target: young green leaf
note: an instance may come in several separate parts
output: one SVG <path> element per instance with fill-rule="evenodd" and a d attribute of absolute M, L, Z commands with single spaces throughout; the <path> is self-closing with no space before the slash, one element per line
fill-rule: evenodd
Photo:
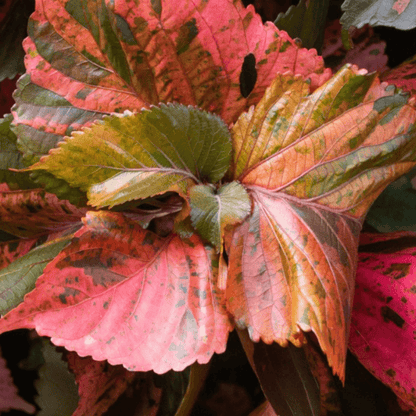
<path fill-rule="evenodd" d="M 227 127 L 218 116 L 194 108 L 176 104 L 162 105 L 134 115 L 113 116 L 66 139 L 59 147 L 29 169 L 36 170 L 46 170 L 54 175 L 87 192 L 90 204 L 99 207 L 117 205 L 135 199 L 140 199 L 174 190 L 185 197 L 188 186 L 200 181 L 217 182 L 222 178 L 228 168 L 231 155 L 231 144 Z"/>
<path fill-rule="evenodd" d="M 302 341 L 302 331 L 314 331 L 333 371 L 343 378 L 350 318 L 353 300 L 358 238 L 364 215 L 376 198 L 387 185 L 415 165 L 416 155 L 416 113 L 413 101 L 380 83 L 373 75 L 365 75 L 352 68 L 344 68 L 337 76 L 305 99 L 300 98 L 290 119 L 280 136 L 277 132 L 274 146 L 284 142 L 276 153 L 252 165 L 237 155 L 235 167 L 245 166 L 239 178 L 253 199 L 253 214 L 242 224 L 237 226 L 226 248 L 229 256 L 227 307 L 240 327 L 248 327 L 252 340 L 275 341 L 284 346 L 290 341 L 298 346 Z M 244 134 L 234 136 L 233 141 L 249 140 L 256 147 L 256 137 L 251 131 L 260 132 L 269 125 L 266 116 Z"/>
<path fill-rule="evenodd" d="M 191 220 L 193 225 L 201 237 L 208 241 L 220 252 L 222 243 L 224 230 L 227 226 L 231 226 L 240 223 L 249 215 L 251 208 L 251 203 L 248 195 L 243 186 L 236 182 L 232 182 L 221 187 L 216 191 L 213 187 L 205 185 L 194 186 L 190 191 Z"/>

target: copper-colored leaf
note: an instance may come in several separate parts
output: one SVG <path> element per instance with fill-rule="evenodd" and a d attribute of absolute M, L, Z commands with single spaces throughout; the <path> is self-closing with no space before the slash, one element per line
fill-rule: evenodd
<path fill-rule="evenodd" d="M 353 299 L 358 240 L 363 217 L 374 200 L 389 183 L 415 165 L 416 153 L 416 139 L 415 130 L 416 112 L 405 96 L 394 93 L 394 89 L 380 83 L 374 76 L 346 67 L 331 80 L 308 97 L 286 102 L 293 112 L 274 106 L 270 97 L 265 116 L 245 131 L 233 130 L 235 142 L 249 141 L 255 154 L 257 139 L 262 145 L 265 136 L 270 146 L 276 148 L 277 152 L 258 162 L 249 163 L 239 154 L 235 160 L 235 169 L 245 166 L 239 178 L 253 199 L 254 208 L 251 217 L 236 229 L 228 246 L 229 262 L 227 297 L 228 310 L 233 314 L 239 327 L 248 327 L 251 338 L 269 343 L 276 341 L 284 346 L 290 341 L 299 346 L 303 341 L 302 331 L 314 331 L 333 370 L 343 379 L 350 319 Z M 270 120 L 281 125 L 281 129 L 270 132 Z M 282 98 L 279 91 L 275 98 L 276 104 Z M 256 109 L 243 117 L 256 116 Z M 296 96 L 298 89 L 291 93 Z"/>
<path fill-rule="evenodd" d="M 59 200 L 56 196 L 41 189 L 27 190 L 11 190 L 3 186 L 0 190 L 0 229 L 19 237 L 28 238 L 36 236 L 45 235 L 68 228 L 79 223 L 86 210 L 78 208 L 64 200 Z"/>
<path fill-rule="evenodd" d="M 416 56 L 414 56 L 407 60 L 397 67 L 387 72 L 382 75 L 382 79 L 387 82 L 392 83 L 406 91 L 416 95 Z"/>
<path fill-rule="evenodd" d="M 416 232 L 402 232 L 400 233 L 364 235 L 360 242 L 367 244 L 360 247 L 359 261 L 357 273 L 356 291 L 352 316 L 349 347 L 365 367 L 384 383 L 390 387 L 410 408 L 416 410 L 416 359 L 415 355 L 416 345 L 415 337 L 416 331 L 416 286 L 415 282 L 416 268 Z"/>
<path fill-rule="evenodd" d="M 33 163 L 72 131 L 89 124 L 106 114 L 127 110 L 136 111 L 153 104 L 172 102 L 194 105 L 219 115 L 228 123 L 235 121 L 240 113 L 258 101 L 276 74 L 288 71 L 311 79 L 313 89 L 330 78 L 330 70 L 324 69 L 322 58 L 313 50 L 300 49 L 285 31 L 280 32 L 270 21 L 264 26 L 251 5 L 245 10 L 239 0 L 180 1 L 152 0 L 140 1 L 52 0 L 46 4 L 41 0 L 37 0 L 35 13 L 30 18 L 28 28 L 29 36 L 25 41 L 27 75 L 20 80 L 15 98 L 17 103 L 14 113 L 19 144 L 29 163 Z M 252 91 L 241 92 L 240 78 L 245 58 L 252 54 L 255 61 L 256 81 Z"/>
<path fill-rule="evenodd" d="M 95 361 L 89 357 L 80 357 L 75 353 L 71 352 L 66 355 L 70 371 L 74 373 L 80 397 L 77 408 L 72 416 L 102 416 L 108 409 L 128 387 L 134 380 L 136 373 L 127 370 L 121 366 L 113 366 L 104 361 Z"/>
<path fill-rule="evenodd" d="M 214 352 L 223 353 L 231 326 L 226 313 L 222 295 L 215 287 L 217 257 L 210 248 L 204 246 L 196 235 L 185 241 L 174 235 L 164 239 L 126 219 L 120 214 L 101 211 L 96 213 L 90 211 L 84 221 L 85 225 L 76 234 L 72 241 L 45 269 L 43 274 L 37 281 L 35 289 L 25 297 L 24 302 L 7 314 L 0 322 L 0 332 L 21 328 L 35 328 L 39 334 L 51 337 L 52 342 L 75 351 L 82 356 L 90 355 L 96 360 L 106 359 L 113 365 L 122 364 L 130 370 L 162 373 L 172 369 L 179 372 L 195 361 L 207 363 Z"/>

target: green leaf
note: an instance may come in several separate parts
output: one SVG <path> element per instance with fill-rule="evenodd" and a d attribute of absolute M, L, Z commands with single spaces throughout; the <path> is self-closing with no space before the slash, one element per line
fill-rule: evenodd
<path fill-rule="evenodd" d="M 276 343 L 269 345 L 262 342 L 256 343 L 252 342 L 246 330 L 237 330 L 239 337 L 248 359 L 259 380 L 262 390 L 272 406 L 275 412 L 280 416 L 316 416 L 320 415 L 320 395 L 319 386 L 310 370 L 308 360 L 303 349 L 290 344 L 285 349 Z"/>
<path fill-rule="evenodd" d="M 155 375 L 154 378 L 156 387 L 162 388 L 162 395 L 158 411 L 156 416 L 174 416 L 179 408 L 189 387 L 191 371 L 191 366 L 180 372 L 177 372 L 172 370 L 160 376 Z"/>
<path fill-rule="evenodd" d="M 366 222 L 378 231 L 383 233 L 403 230 L 404 231 L 416 231 L 415 217 L 416 197 L 416 190 L 413 184 L 415 181 L 416 169 L 411 169 L 413 170 L 401 177 L 387 187 L 376 200 L 371 207 L 366 217 Z"/>
<path fill-rule="evenodd" d="M 7 114 L 0 121 L 0 183 L 7 183 L 10 188 L 23 189 L 27 189 L 36 187 L 36 185 L 30 178 L 28 172 L 13 172 L 9 170 L 10 168 L 17 169 L 21 169 L 25 167 L 22 154 L 18 151 L 16 143 L 17 139 L 16 135 L 11 131 L 10 127 L 13 117 L 11 114 Z"/>
<path fill-rule="evenodd" d="M 166 192 L 174 191 L 186 196 L 188 185 L 202 181 L 217 182 L 222 178 L 228 168 L 231 155 L 231 144 L 227 127 L 218 116 L 194 108 L 176 104 L 163 105 L 133 115 L 127 113 L 123 116 L 111 116 L 89 128 L 74 134 L 63 142 L 58 149 L 51 150 L 51 154 L 32 166 L 31 170 L 45 170 L 59 178 L 65 179 L 73 186 L 87 192 L 90 204 L 99 207 L 117 205 L 135 199 L 140 199 Z"/>
<path fill-rule="evenodd" d="M 2 3 L 2 13 L 6 13 L 1 21 L 0 30 L 0 82 L 7 78 L 13 79 L 17 74 L 21 74 L 25 72 L 24 59 L 24 50 L 22 46 L 22 41 L 27 35 L 26 27 L 30 15 L 34 9 L 34 0 L 14 0 Z"/>
<path fill-rule="evenodd" d="M 69 234 L 53 240 L 35 248 L 25 255 L 16 260 L 8 266 L 0 270 L 0 315 L 4 315 L 23 301 L 24 296 L 35 288 L 35 284 L 37 279 L 42 273 L 47 264 L 57 256 L 61 250 L 69 244 L 72 238 L 73 234 Z"/>
<path fill-rule="evenodd" d="M 191 220 L 193 225 L 196 229 L 201 237 L 210 242 L 219 252 L 221 247 L 223 234 L 225 227 L 240 223 L 249 215 L 251 208 L 251 204 L 249 196 L 243 186 L 237 182 L 232 182 L 219 188 L 217 192 L 213 186 L 202 185 L 194 186 L 190 191 Z"/>
<path fill-rule="evenodd" d="M 344 12 L 340 20 L 346 30 L 353 26 L 360 28 L 368 23 L 372 26 L 387 26 L 402 30 L 408 30 L 416 27 L 416 2 L 409 0 L 345 0 L 341 7 Z"/>
<path fill-rule="evenodd" d="M 315 48 L 319 51 L 322 47 L 326 18 L 329 4 L 329 0 L 310 0 L 307 6 L 305 0 L 300 0 L 297 6 L 290 6 L 286 13 L 279 13 L 274 23 L 279 29 L 284 30 L 293 38 L 300 38 L 302 41 L 302 45 L 307 48 Z"/>
<path fill-rule="evenodd" d="M 68 365 L 62 358 L 62 354 L 56 351 L 55 346 L 45 339 L 42 339 L 43 346 L 42 351 L 44 363 L 39 370 L 39 379 L 35 381 L 35 385 L 38 395 L 35 399 L 41 410 L 36 414 L 40 416 L 71 416 L 77 407 L 78 401 L 78 390 L 75 381 L 75 376 L 68 371 Z"/>

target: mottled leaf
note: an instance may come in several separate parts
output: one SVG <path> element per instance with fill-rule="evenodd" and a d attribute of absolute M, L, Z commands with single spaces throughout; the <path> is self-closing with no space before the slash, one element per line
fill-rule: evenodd
<path fill-rule="evenodd" d="M 71 243 L 46 267 L 42 276 L 37 280 L 35 289 L 26 296 L 24 302 L 5 316 L 0 322 L 0 332 L 24 327 L 36 329 L 39 334 L 51 337 L 52 342 L 75 351 L 82 356 L 91 355 L 94 360 L 106 359 L 113 365 L 122 364 L 130 370 L 162 373 L 172 369 L 179 372 L 195 361 L 207 363 L 214 352 L 223 353 L 231 325 L 226 314 L 223 297 L 214 286 L 217 273 L 217 257 L 209 247 L 204 247 L 196 235 L 185 241 L 174 235 L 162 238 L 126 219 L 120 213 L 103 212 L 89 212 L 84 220 L 85 225 L 76 234 Z"/>
<path fill-rule="evenodd" d="M 66 233 L 64 235 L 55 237 L 41 245 L 32 249 L 4 268 L 0 269 L 0 315 L 2 316 L 22 302 L 25 295 L 29 292 L 34 289 L 37 278 L 41 275 L 44 269 L 49 262 L 54 259 L 65 246 L 69 243 L 74 234 Z M 14 242 L 17 248 L 26 250 L 27 248 L 22 241 L 20 244 Z M 42 238 L 35 241 L 29 240 L 32 245 L 42 243 Z M 11 250 L 13 242 L 8 245 L 8 249 Z"/>
<path fill-rule="evenodd" d="M 416 287 L 415 283 L 416 265 L 416 232 L 402 232 L 387 234 L 363 235 L 362 242 L 368 244 L 360 246 L 359 260 L 357 274 L 356 291 L 352 316 L 349 347 L 365 367 L 379 379 L 393 390 L 407 405 L 416 410 L 416 362 L 415 353 L 416 315 Z"/>
<path fill-rule="evenodd" d="M 387 26 L 402 30 L 408 30 L 416 27 L 416 2 L 409 0 L 345 0 L 341 7 L 344 12 L 340 20 L 344 27 L 347 31 L 351 25 L 359 28 L 368 23 L 372 26 Z"/>
<path fill-rule="evenodd" d="M 7 367 L 6 362 L 0 354 L 0 413 L 8 412 L 12 409 L 20 410 L 26 413 L 33 414 L 35 413 L 35 407 L 24 400 L 18 394 L 18 390 L 13 381 L 10 371 Z"/>
<path fill-rule="evenodd" d="M 32 249 L 36 247 L 39 243 L 39 241 L 46 240 L 44 236 L 38 238 L 24 239 L 15 239 L 14 237 L 8 241 L 0 242 L 0 270 L 4 268 L 16 260 L 20 257 L 28 253 Z"/>
<path fill-rule="evenodd" d="M 13 172 L 9 170 L 10 168 L 17 169 L 21 169 L 25 167 L 22 160 L 23 156 L 18 150 L 16 145 L 17 137 L 10 129 L 10 125 L 13 119 L 12 114 L 7 114 L 0 121 L 0 183 L 7 183 L 11 188 L 18 189 L 34 188 L 37 185 L 32 181 L 31 181 L 27 172 Z"/>
<path fill-rule="evenodd" d="M 284 32 L 280 32 L 270 21 L 264 26 L 251 5 L 245 10 L 239 0 L 199 0 L 195 2 L 184 0 L 179 2 L 146 0 L 139 3 L 135 1 L 83 0 L 52 0 L 45 6 L 42 0 L 37 0 L 36 10 L 29 20 L 28 30 L 29 36 L 25 41 L 27 75 L 20 81 L 15 98 L 18 106 L 14 109 L 15 131 L 19 138 L 20 149 L 24 154 L 33 156 L 32 163 L 73 131 L 90 124 L 104 115 L 127 110 L 138 111 L 144 107 L 170 102 L 192 105 L 217 114 L 227 123 L 235 121 L 241 112 L 257 102 L 277 73 L 291 72 L 311 79 L 312 88 L 316 88 L 330 77 L 330 70 L 324 69 L 322 58 L 313 50 L 302 49 Z M 256 64 L 257 80 L 249 96 L 243 97 L 240 87 L 240 76 L 245 57 L 253 53 Z"/>
<path fill-rule="evenodd" d="M 51 344 L 47 339 L 42 339 L 42 354 L 45 361 L 38 371 L 39 377 L 35 382 L 35 387 L 38 394 L 35 398 L 36 402 L 41 409 L 37 414 L 40 416 L 72 416 L 74 411 L 77 407 L 78 399 L 77 389 L 74 375 L 69 372 L 67 364 L 62 358 L 62 353 L 56 351 L 55 346 Z"/>
<path fill-rule="evenodd" d="M 0 229 L 19 237 L 27 238 L 44 235 L 63 230 L 79 223 L 86 211 L 75 207 L 67 201 L 59 200 L 55 195 L 48 193 L 41 189 L 27 190 L 18 190 L 14 191 L 4 187 L 0 187 Z"/>
<path fill-rule="evenodd" d="M 143 111 L 135 116 L 128 113 L 124 117 L 114 116 L 110 117 L 88 129 L 75 134 L 60 144 L 59 148 L 51 151 L 51 155 L 43 158 L 30 169 L 45 170 L 87 192 L 90 204 L 96 206 L 112 206 L 135 199 L 144 198 L 170 191 L 176 191 L 186 196 L 188 185 L 203 181 L 217 182 L 221 179 L 228 168 L 231 155 L 231 146 L 228 129 L 218 116 L 186 106 L 175 104 L 169 104 Z"/>
<path fill-rule="evenodd" d="M 26 27 L 30 15 L 34 10 L 34 0 L 5 0 L 0 6 L 0 37 L 1 41 L 0 46 L 0 82 L 7 78 L 13 79 L 18 74 L 24 73 L 25 69 L 23 60 L 25 53 L 22 46 L 22 41 L 27 35 Z"/>
<path fill-rule="evenodd" d="M 192 187 L 190 191 L 191 220 L 193 225 L 201 237 L 207 240 L 220 252 L 222 244 L 224 231 L 226 227 L 241 223 L 249 214 L 251 209 L 251 203 L 248 195 L 243 186 L 237 182 L 232 182 L 221 187 L 217 190 L 209 185 L 200 185 Z"/>
<path fill-rule="evenodd" d="M 416 94 L 416 56 L 414 56 L 407 60 L 400 65 L 387 72 L 382 75 L 382 80 L 394 84 L 398 87 L 413 94 Z"/>
<path fill-rule="evenodd" d="M 237 227 L 227 247 L 229 258 L 227 306 L 240 328 L 248 327 L 251 338 L 269 343 L 275 341 L 284 346 L 290 341 L 299 346 L 303 341 L 302 331 L 314 331 L 333 370 L 343 379 L 349 325 L 353 300 L 358 238 L 364 215 L 375 199 L 388 184 L 415 165 L 416 154 L 415 131 L 416 111 L 403 95 L 395 94 L 394 89 L 381 84 L 375 77 L 346 67 L 330 81 L 308 97 L 286 104 L 294 110 L 288 120 L 276 118 L 275 123 L 283 126 L 269 137 L 269 146 L 276 148 L 276 153 L 253 165 L 237 154 L 235 165 L 238 169 L 243 163 L 244 169 L 239 178 L 253 199 L 254 209 L 249 219 Z M 243 134 L 233 130 L 234 142 L 249 141 L 256 147 L 256 136 L 262 144 L 262 131 L 267 129 L 269 112 L 265 117 Z M 272 99 L 268 107 L 273 109 Z M 281 98 L 277 93 L 276 102 Z"/>
<path fill-rule="evenodd" d="M 329 4 L 329 0 L 310 0 L 307 5 L 305 0 L 300 0 L 296 6 L 292 5 L 285 13 L 279 13 L 274 23 L 280 30 L 284 30 L 293 38 L 301 38 L 303 47 L 312 48 L 316 48 L 319 52 L 322 46 L 322 45 L 326 19 Z"/>
<path fill-rule="evenodd" d="M 113 366 L 104 361 L 95 361 L 89 357 L 81 357 L 73 352 L 68 352 L 65 357 L 68 363 L 68 368 L 75 376 L 75 380 L 78 386 L 78 391 L 79 397 L 78 406 L 71 416 L 102 416 L 109 408 L 126 390 L 133 382 L 137 373 L 131 372 L 120 366 Z"/>

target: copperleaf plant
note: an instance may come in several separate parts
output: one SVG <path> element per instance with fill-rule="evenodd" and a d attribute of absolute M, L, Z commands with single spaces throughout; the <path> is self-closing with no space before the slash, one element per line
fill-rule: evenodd
<path fill-rule="evenodd" d="M 13 158 L 2 156 L 0 199 L 1 230 L 26 240 L 1 243 L 0 332 L 29 327 L 70 351 L 69 364 L 78 374 L 81 401 L 75 414 L 85 414 L 87 406 L 100 414 L 136 379 L 129 373 L 181 371 L 192 365 L 208 363 L 213 354 L 224 352 L 230 330 L 248 330 L 249 342 L 301 346 L 307 342 L 306 332 L 312 332 L 335 374 L 343 380 L 353 304 L 359 235 L 366 212 L 386 186 L 416 165 L 415 100 L 353 65 L 344 66 L 333 78 L 314 50 L 305 50 L 270 22 L 263 25 L 251 6 L 244 10 L 238 1 L 181 1 L 181 14 L 176 3 L 165 1 L 128 2 L 124 1 L 38 0 L 28 26 L 29 37 L 25 39 L 26 73 L 19 81 L 10 131 L 10 115 L 1 120 Z M 91 395 L 83 373 L 106 367 L 91 360 L 124 366 L 97 379 L 94 389 L 98 391 L 108 382 L 111 395 L 103 402 Z M 305 401 L 305 414 L 318 414 L 319 406 Z M 277 413 L 281 402 L 271 400 Z"/>

